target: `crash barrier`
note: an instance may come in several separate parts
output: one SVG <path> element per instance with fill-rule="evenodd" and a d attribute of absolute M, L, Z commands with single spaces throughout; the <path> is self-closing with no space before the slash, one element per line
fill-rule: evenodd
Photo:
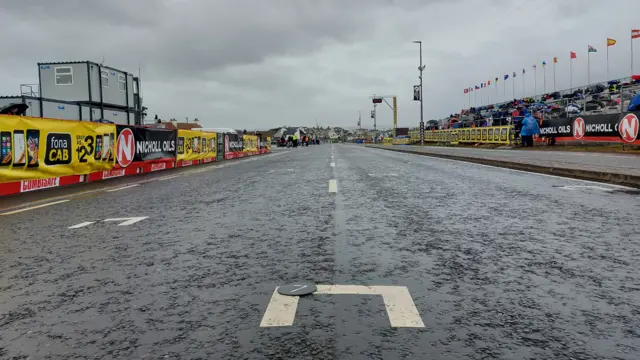
<path fill-rule="evenodd" d="M 462 143 L 475 143 L 498 144 L 508 144 L 512 142 L 514 138 L 513 126 L 491 126 L 489 127 L 459 128 L 455 129 L 437 130 L 424 130 L 424 142 L 430 142 L 455 144 Z M 412 131 L 410 134 L 410 139 L 399 139 L 393 144 L 420 143 L 420 131 Z"/>
<path fill-rule="evenodd" d="M 186 130 L 179 130 L 177 132 L 177 148 L 176 167 L 181 167 L 211 162 L 216 160 L 217 148 L 217 134 L 198 131 Z"/>
<path fill-rule="evenodd" d="M 546 119 L 542 121 L 540 128 L 540 137 L 538 141 L 546 141 L 552 144 L 556 142 L 575 142 L 618 143 L 633 145 L 640 145 L 640 139 L 638 139 L 640 124 L 639 125 L 640 112 L 627 112 L 627 113 L 587 115 L 567 118 Z"/>
<path fill-rule="evenodd" d="M 171 130 L 160 128 L 134 126 L 4 115 L 0 115 L 0 196 L 30 191 L 158 171 L 167 169 L 266 153 L 271 152 L 270 137 L 232 133 L 219 133 L 185 130 Z"/>

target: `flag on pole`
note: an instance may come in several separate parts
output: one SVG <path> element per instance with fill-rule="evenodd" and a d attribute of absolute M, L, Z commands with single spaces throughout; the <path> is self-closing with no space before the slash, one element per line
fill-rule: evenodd
<path fill-rule="evenodd" d="M 593 53 L 597 52 L 597 49 L 590 45 L 588 45 L 588 53 L 592 53 L 593 51 Z"/>
<path fill-rule="evenodd" d="M 490 86 L 491 84 L 491 80 L 488 80 L 487 85 Z"/>
<path fill-rule="evenodd" d="M 478 90 L 481 88 L 477 85 L 475 85 L 475 89 Z"/>
<path fill-rule="evenodd" d="M 631 32 L 631 38 L 633 39 L 640 38 L 640 29 L 633 29 Z"/>
<path fill-rule="evenodd" d="M 526 73 L 526 72 L 524 68 L 522 70 L 523 75 L 524 74 Z"/>
<path fill-rule="evenodd" d="M 464 90 L 464 94 L 467 94 L 469 92 L 469 88 L 465 88 Z"/>
<path fill-rule="evenodd" d="M 537 67 L 537 65 L 534 64 L 533 67 L 535 70 Z"/>
<path fill-rule="evenodd" d="M 514 73 L 513 71 L 512 77 L 516 78 L 515 77 L 517 76 L 515 71 Z"/>
<path fill-rule="evenodd" d="M 497 76 L 495 79 L 495 82 L 498 82 L 499 78 Z"/>
<path fill-rule="evenodd" d="M 544 68 L 546 65 L 546 61 L 542 61 L 542 67 Z"/>
<path fill-rule="evenodd" d="M 570 54 L 570 59 L 575 59 L 577 58 L 577 54 L 576 53 L 571 51 Z"/>
<path fill-rule="evenodd" d="M 507 74 L 504 75 L 504 80 L 507 80 L 509 77 L 509 75 Z"/>
<path fill-rule="evenodd" d="M 558 57 L 554 57 L 553 62 L 554 60 L 554 64 L 558 62 Z"/>
<path fill-rule="evenodd" d="M 469 90 L 470 92 L 474 91 L 473 87 L 469 87 Z"/>
<path fill-rule="evenodd" d="M 617 41 L 615 39 L 607 38 L 607 46 L 610 47 L 608 46 L 613 46 L 615 45 Z"/>

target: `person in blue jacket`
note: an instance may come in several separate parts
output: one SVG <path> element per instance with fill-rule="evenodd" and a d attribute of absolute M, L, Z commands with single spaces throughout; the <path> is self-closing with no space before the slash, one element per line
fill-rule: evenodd
<path fill-rule="evenodd" d="M 540 134 L 539 126 L 537 121 L 531 114 L 528 109 L 525 109 L 524 114 L 524 118 L 522 121 L 522 126 L 520 134 L 522 141 L 522 147 L 533 147 L 533 136 Z"/>

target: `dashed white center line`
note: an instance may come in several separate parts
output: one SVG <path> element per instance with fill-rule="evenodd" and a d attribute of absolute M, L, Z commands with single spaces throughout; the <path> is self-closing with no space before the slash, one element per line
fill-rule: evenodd
<path fill-rule="evenodd" d="M 96 222 L 92 221 L 87 221 L 89 222 L 84 222 L 68 227 L 68 229 L 76 229 L 84 227 L 92 224 Z"/>
<path fill-rule="evenodd" d="M 328 188 L 328 192 L 331 193 L 337 193 L 337 182 L 335 179 L 331 179 L 329 182 Z"/>
<path fill-rule="evenodd" d="M 62 200 L 49 203 L 43 204 L 38 205 L 20 209 L 15 210 L 8 212 L 7 212 L 0 214 L 1 215 L 9 215 L 23 212 L 31 210 L 45 207 L 58 204 L 63 203 L 70 201 L 71 200 L 65 199 L 67 200 Z"/>
<path fill-rule="evenodd" d="M 333 167 L 335 167 L 335 163 L 333 162 L 331 162 L 330 166 Z"/>
<path fill-rule="evenodd" d="M 113 192 L 122 190 L 139 186 L 139 184 L 132 184 L 134 185 L 130 185 L 118 188 L 107 190 L 107 192 Z"/>

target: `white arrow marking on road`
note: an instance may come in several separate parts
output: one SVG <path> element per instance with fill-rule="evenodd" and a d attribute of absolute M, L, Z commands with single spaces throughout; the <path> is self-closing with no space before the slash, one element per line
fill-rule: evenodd
<path fill-rule="evenodd" d="M 130 185 L 113 189 L 107 190 L 107 192 L 113 192 L 122 190 L 139 186 L 139 184 L 132 184 L 134 185 Z"/>
<path fill-rule="evenodd" d="M 312 294 L 316 295 L 318 294 L 331 295 L 381 295 L 383 299 L 391 327 L 401 327 L 424 328 L 424 324 L 406 286 L 372 286 L 350 285 L 317 285 L 317 291 Z M 285 296 L 278 293 L 276 288 L 264 315 L 260 325 L 261 327 L 292 326 L 294 321 L 299 297 L 295 296 Z"/>
<path fill-rule="evenodd" d="M 368 175 L 372 177 L 381 176 L 388 176 L 395 177 L 400 176 L 396 173 L 382 174 L 378 175 L 370 173 Z"/>
<path fill-rule="evenodd" d="M 329 181 L 328 190 L 329 193 L 337 193 L 337 181 L 334 179 L 333 179 Z"/>
<path fill-rule="evenodd" d="M 68 227 L 68 229 L 76 229 L 84 227 L 92 224 L 96 222 L 94 221 L 87 221 L 89 222 L 84 222 Z"/>
<path fill-rule="evenodd" d="M 143 216 L 145 217 L 140 217 L 120 218 L 115 218 L 105 219 L 104 222 L 119 221 L 125 221 L 117 225 L 120 226 L 128 226 L 148 218 L 148 216 Z"/>

